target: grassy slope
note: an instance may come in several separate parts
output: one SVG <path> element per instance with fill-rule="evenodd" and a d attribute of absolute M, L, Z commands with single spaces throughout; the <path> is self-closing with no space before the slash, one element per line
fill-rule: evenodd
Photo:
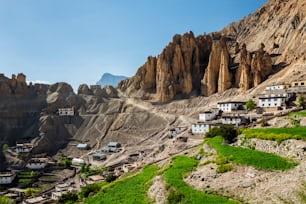
<path fill-rule="evenodd" d="M 185 156 L 178 156 L 174 158 L 173 162 L 173 166 L 169 168 L 166 172 L 164 176 L 167 183 L 169 185 L 175 188 L 179 193 L 184 195 L 182 204 L 183 203 L 192 203 L 196 204 L 201 203 L 237 203 L 235 202 L 227 199 L 227 198 L 215 195 L 206 194 L 203 192 L 194 189 L 188 185 L 183 181 L 183 176 L 197 166 L 198 162 L 194 158 L 190 158 Z"/>
<path fill-rule="evenodd" d="M 112 204 L 121 203 L 130 204 L 139 203 L 139 204 L 143 203 L 147 203 L 149 202 L 146 194 L 149 186 L 147 184 L 154 176 L 156 174 L 158 167 L 156 166 L 148 166 L 143 169 L 143 172 L 133 177 L 125 179 L 116 183 L 116 184 L 109 187 L 101 191 L 96 195 L 86 200 L 85 199 L 85 203 L 92 204 Z"/>
<path fill-rule="evenodd" d="M 218 154 L 223 156 L 227 158 L 231 161 L 235 163 L 245 165 L 252 166 L 258 169 L 271 170 L 286 170 L 294 167 L 296 164 L 284 158 L 271 153 L 261 152 L 262 151 L 253 150 L 245 148 L 237 147 L 230 146 L 226 144 L 223 144 L 223 138 L 219 136 L 215 137 L 208 140 L 208 144 L 212 147 L 216 149 Z"/>
<path fill-rule="evenodd" d="M 289 116 L 298 115 L 306 117 L 306 110 L 302 110 L 304 111 L 294 112 L 290 113 Z"/>
<path fill-rule="evenodd" d="M 268 140 L 272 140 L 280 142 L 289 139 L 293 139 L 306 140 L 306 127 L 294 127 L 290 128 L 261 128 L 247 129 L 243 130 L 243 134 L 247 135 L 246 136 L 246 138 L 255 138 Z"/>

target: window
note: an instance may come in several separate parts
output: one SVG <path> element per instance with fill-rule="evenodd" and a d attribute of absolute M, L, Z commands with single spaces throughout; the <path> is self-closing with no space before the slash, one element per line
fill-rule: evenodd
<path fill-rule="evenodd" d="M 268 105 L 269 106 L 271 106 L 270 102 Z"/>
<path fill-rule="evenodd" d="M 305 85 L 304 82 L 301 82 L 301 86 L 304 86 Z"/>
<path fill-rule="evenodd" d="M 277 103 L 275 103 L 274 106 L 277 106 Z"/>
<path fill-rule="evenodd" d="M 298 86 L 298 83 L 295 83 L 295 86 Z"/>
<path fill-rule="evenodd" d="M 277 101 L 277 98 L 275 98 L 274 101 Z"/>

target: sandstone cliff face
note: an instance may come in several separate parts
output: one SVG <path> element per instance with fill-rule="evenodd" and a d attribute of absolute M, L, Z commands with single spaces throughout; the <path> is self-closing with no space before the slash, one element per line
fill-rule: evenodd
<path fill-rule="evenodd" d="M 200 92 L 200 80 L 204 73 L 204 68 L 208 62 L 208 58 L 211 48 L 212 41 L 210 36 L 202 36 L 198 38 L 195 38 L 192 32 L 182 35 L 175 35 L 172 41 L 157 58 L 149 57 L 147 62 L 137 72 L 135 76 L 130 79 L 123 81 L 119 84 L 119 88 L 123 91 L 126 91 L 130 95 L 138 95 L 131 93 L 133 89 L 149 93 L 155 93 L 158 101 L 166 102 L 166 101 L 172 100 L 176 95 L 187 96 L 193 91 Z"/>
<path fill-rule="evenodd" d="M 217 92 L 221 93 L 231 87 L 231 82 L 232 78 L 231 74 L 229 70 L 229 57 L 230 59 L 229 53 L 227 47 L 226 41 L 224 37 L 223 37 L 219 40 L 215 40 L 213 43 L 212 50 L 210 54 L 209 63 L 206 69 L 204 77 L 202 81 L 202 93 L 204 96 L 208 96 L 213 94 Z"/>

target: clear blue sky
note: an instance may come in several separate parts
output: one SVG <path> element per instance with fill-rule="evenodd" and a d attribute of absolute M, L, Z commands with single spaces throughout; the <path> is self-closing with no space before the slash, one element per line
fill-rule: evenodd
<path fill-rule="evenodd" d="M 64 81 L 69 83 L 76 89 L 80 83 L 95 84 L 104 72 L 109 72 L 115 74 L 130 76 L 134 75 L 139 67 L 144 63 L 149 55 L 157 56 L 169 42 L 174 34 L 182 34 L 191 30 L 196 35 L 220 30 L 230 23 L 238 20 L 257 10 L 266 0 L 142 0 L 0 0 L 0 72 L 10 77 L 12 73 L 18 73 L 22 72 L 27 75 L 27 79 L 31 81 L 41 80 L 51 82 Z"/>

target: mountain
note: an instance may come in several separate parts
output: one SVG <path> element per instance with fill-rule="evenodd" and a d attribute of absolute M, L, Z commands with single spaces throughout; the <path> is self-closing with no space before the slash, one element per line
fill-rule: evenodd
<path fill-rule="evenodd" d="M 193 95 L 209 96 L 216 93 L 221 93 L 230 88 L 239 88 L 243 90 L 247 90 L 258 85 L 264 81 L 271 75 L 285 68 L 289 65 L 296 62 L 305 62 L 305 54 L 306 50 L 305 43 L 306 34 L 305 1 L 295 0 L 272 0 L 262 6 L 259 10 L 236 23 L 232 24 L 218 32 L 196 36 L 191 32 L 180 35 L 175 35 L 172 40 L 157 57 L 148 57 L 147 61 L 143 66 L 139 68 L 135 76 L 123 81 L 119 84 L 119 88 L 129 96 L 145 99 L 153 99 L 162 102 L 168 102 L 176 98 L 187 98 Z"/>
<path fill-rule="evenodd" d="M 123 76 L 111 75 L 113 74 L 108 73 L 104 73 L 101 78 L 96 84 L 97 85 L 101 85 L 102 87 L 107 86 L 111 86 L 116 87 L 120 81 L 127 79 L 127 77 Z"/>

